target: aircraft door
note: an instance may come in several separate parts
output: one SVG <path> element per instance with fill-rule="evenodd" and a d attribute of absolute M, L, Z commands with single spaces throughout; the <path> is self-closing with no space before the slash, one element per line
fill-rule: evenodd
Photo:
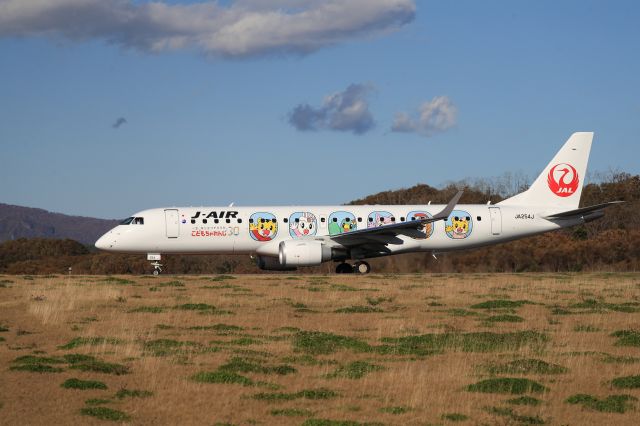
<path fill-rule="evenodd" d="M 165 212 L 166 236 L 169 238 L 179 238 L 179 215 L 177 209 L 166 209 Z"/>
<path fill-rule="evenodd" d="M 501 212 L 499 207 L 489 207 L 492 236 L 493 235 L 500 235 L 502 230 L 502 223 Z"/>

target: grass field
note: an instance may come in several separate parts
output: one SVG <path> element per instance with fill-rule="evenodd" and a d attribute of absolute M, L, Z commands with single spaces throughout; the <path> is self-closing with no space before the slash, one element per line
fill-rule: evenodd
<path fill-rule="evenodd" d="M 101 424 L 119 422 L 138 424 L 289 424 L 293 425 L 424 424 L 463 424 L 640 425 L 640 274 L 503 274 L 427 275 L 310 276 L 301 275 L 118 277 L 90 276 L 0 276 L 0 424 Z"/>

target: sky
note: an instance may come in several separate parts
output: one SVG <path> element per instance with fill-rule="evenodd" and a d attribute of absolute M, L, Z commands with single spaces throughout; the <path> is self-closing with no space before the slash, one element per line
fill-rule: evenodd
<path fill-rule="evenodd" d="M 640 173 L 640 3 L 636 1 L 528 1 L 300 0 L 174 1 L 94 0 L 0 0 L 0 202 L 41 208 L 62 213 L 105 218 L 121 218 L 147 208 L 173 206 L 340 204 L 378 192 L 426 183 L 435 186 L 469 177 L 482 178 L 517 172 L 535 178 L 574 131 L 595 131 L 589 170 Z"/>

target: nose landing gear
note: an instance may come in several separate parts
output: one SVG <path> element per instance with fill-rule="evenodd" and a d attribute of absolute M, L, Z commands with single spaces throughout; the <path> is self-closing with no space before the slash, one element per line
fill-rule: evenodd
<path fill-rule="evenodd" d="M 159 254 L 148 254 L 147 256 L 147 260 L 151 261 L 151 266 L 155 267 L 152 273 L 156 276 L 162 273 L 162 267 L 163 265 L 159 262 L 161 259 L 161 255 Z"/>
<path fill-rule="evenodd" d="M 341 263 L 337 265 L 336 269 L 336 273 L 339 274 L 351 273 L 366 274 L 371 271 L 371 267 L 367 262 L 363 261 L 358 261 L 353 265 L 346 263 Z"/>

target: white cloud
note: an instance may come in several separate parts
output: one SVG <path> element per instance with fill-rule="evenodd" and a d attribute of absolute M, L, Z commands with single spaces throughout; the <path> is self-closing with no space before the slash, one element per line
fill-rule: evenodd
<path fill-rule="evenodd" d="M 418 117 L 414 118 L 404 112 L 396 113 L 392 127 L 392 131 L 396 132 L 417 133 L 428 138 L 434 134 L 448 130 L 456 124 L 457 114 L 457 109 L 450 99 L 445 96 L 439 96 L 423 103 L 418 110 Z"/>
<path fill-rule="evenodd" d="M 230 57 L 243 57 L 268 54 L 288 53 L 303 54 L 353 39 L 381 35 L 398 29 L 414 19 L 416 6 L 413 0 L 238 0 L 226 6 L 214 1 L 203 1 L 199 3 L 175 4 L 160 2 L 142 2 L 130 0 L 0 0 L 0 37 L 61 37 L 76 41 L 100 39 L 123 46 L 150 52 L 184 49 L 196 49 L 211 55 Z"/>
<path fill-rule="evenodd" d="M 369 108 L 368 97 L 373 90 L 373 85 L 352 84 L 343 91 L 335 93 L 325 97 L 322 106 L 315 108 L 308 104 L 301 104 L 295 107 L 289 114 L 289 122 L 299 131 L 313 131 L 325 129 L 340 131 L 350 131 L 357 134 L 362 134 L 372 129 L 375 123 Z"/>

